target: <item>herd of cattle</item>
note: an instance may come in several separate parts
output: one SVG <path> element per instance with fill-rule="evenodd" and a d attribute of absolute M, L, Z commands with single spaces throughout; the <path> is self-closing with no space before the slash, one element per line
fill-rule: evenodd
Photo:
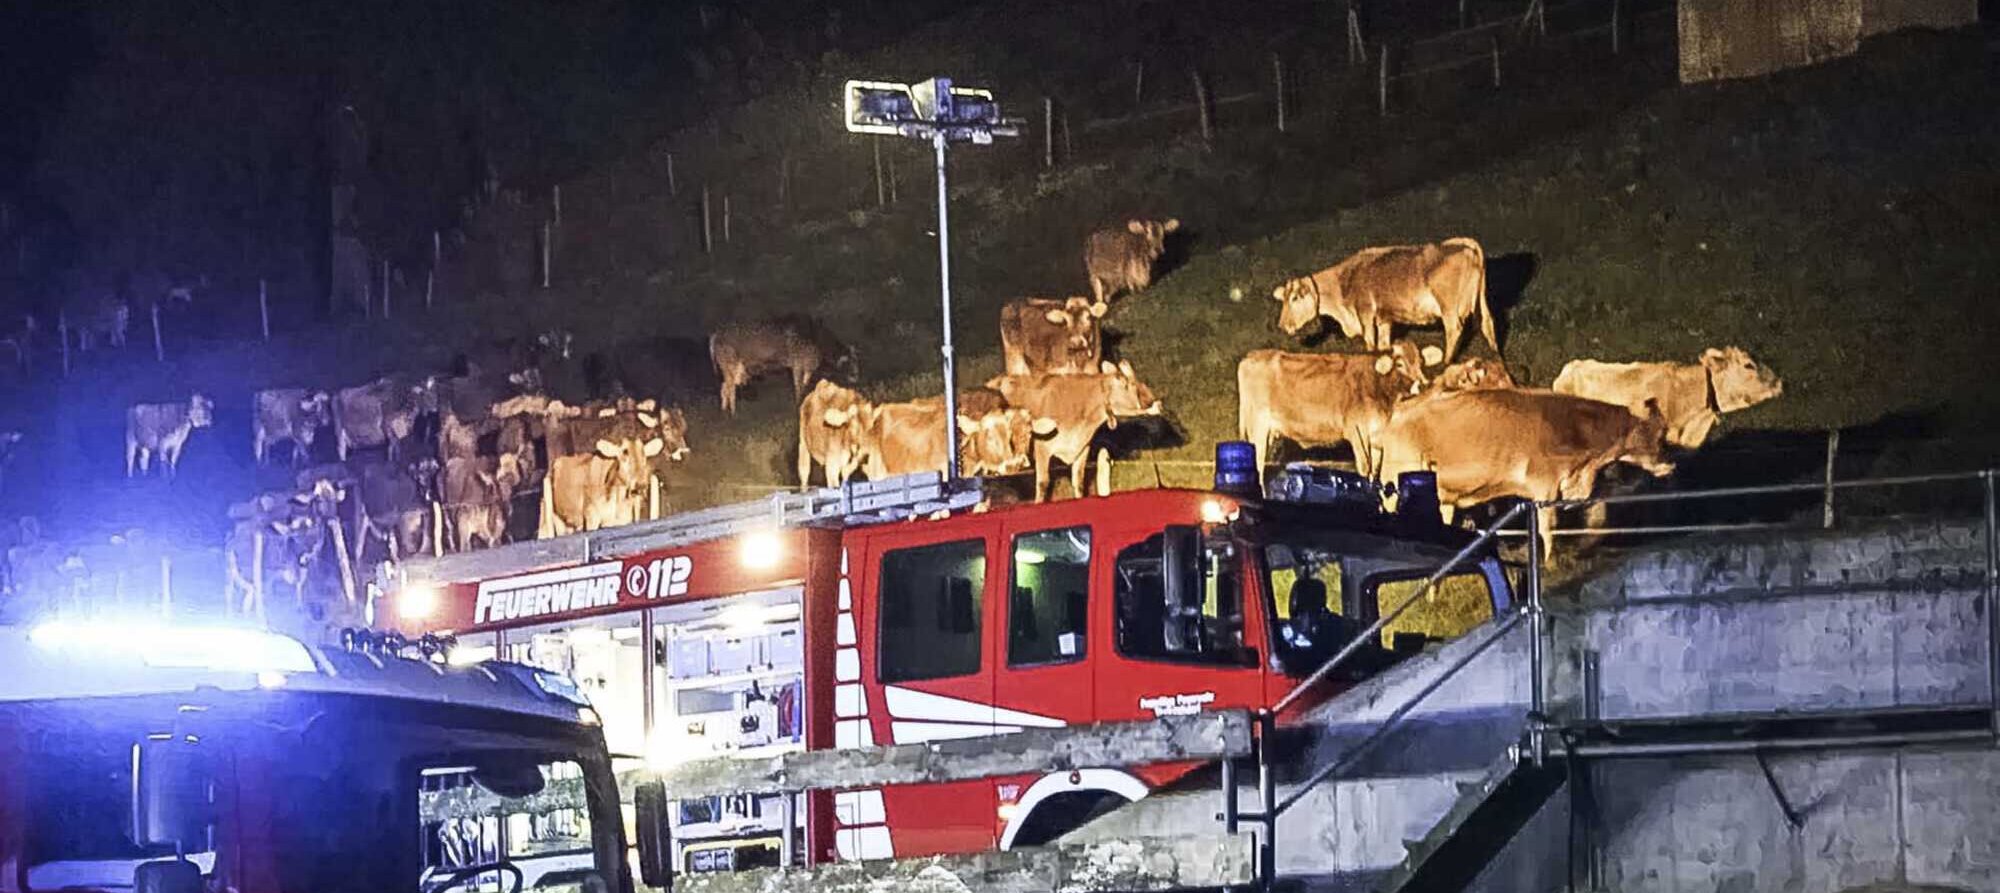
<path fill-rule="evenodd" d="M 1370 249 L 1275 289 L 1280 329 L 1297 336 L 1327 318 L 1366 349 L 1351 354 L 1253 350 L 1238 364 L 1239 436 L 1255 444 L 1260 468 L 1279 437 L 1306 447 L 1348 445 L 1360 472 L 1386 482 L 1409 470 L 1433 469 L 1448 512 L 1507 496 L 1543 500 L 1588 497 L 1604 467 L 1623 461 L 1660 476 L 1672 471 L 1667 449 L 1701 447 L 1719 416 L 1780 395 L 1779 377 L 1737 347 L 1710 348 L 1693 363 L 1571 361 L 1547 389 L 1520 387 L 1498 357 L 1456 357 L 1470 326 L 1498 354 L 1482 247 L 1470 238 Z M 556 330 L 456 365 L 451 376 L 389 377 L 335 391 L 265 390 L 253 399 L 253 452 L 260 465 L 282 455 L 305 467 L 318 437 L 331 430 L 340 464 L 303 468 L 292 492 L 268 494 L 237 506 L 229 551 L 232 579 L 248 593 L 272 578 L 297 586 L 327 540 L 352 529 L 354 559 L 494 545 L 506 539 L 516 492 L 539 490 L 538 537 L 631 523 L 659 512 L 661 474 L 688 452 L 687 421 L 680 408 L 630 396 L 575 405 L 545 394 L 540 369 L 570 356 L 570 336 Z M 957 449 L 964 474 L 995 476 L 1033 471 L 1035 500 L 1049 499 L 1055 467 L 1067 470 L 1072 494 L 1081 495 L 1098 432 L 1132 418 L 1162 414 L 1162 403 L 1127 362 L 1105 356 L 1102 321 L 1115 298 L 1148 288 L 1175 221 L 1135 220 L 1089 236 L 1084 257 L 1092 297 L 1014 299 L 999 314 L 1004 373 L 957 396 Z M 942 397 L 880 403 L 834 379 L 851 378 L 853 355 L 801 320 L 777 320 L 721 327 L 708 339 L 723 411 L 734 414 L 738 389 L 760 374 L 788 373 L 798 401 L 797 483 L 809 485 L 816 465 L 831 485 L 862 473 L 873 479 L 945 467 L 945 408 Z M 155 459 L 170 475 L 192 433 L 213 423 L 213 402 L 198 393 L 182 403 L 133 405 L 127 414 L 127 475 L 149 471 Z M 1396 329 L 1441 326 L 1443 345 L 1418 347 Z M 1098 451 L 1100 489 L 1105 486 L 1105 453 Z"/>

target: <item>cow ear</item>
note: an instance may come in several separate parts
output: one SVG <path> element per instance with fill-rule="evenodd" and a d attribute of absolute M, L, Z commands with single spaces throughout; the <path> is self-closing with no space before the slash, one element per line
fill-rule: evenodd
<path fill-rule="evenodd" d="M 958 415 L 957 420 L 958 429 L 961 433 L 970 436 L 978 431 L 979 422 L 964 415 Z"/>
<path fill-rule="evenodd" d="M 844 426 L 854 415 L 855 409 L 828 408 L 822 415 L 822 421 L 826 426 L 836 428 Z"/>
<path fill-rule="evenodd" d="M 1045 314 L 1046 321 L 1054 325 L 1065 326 L 1069 324 L 1070 318 L 1066 311 L 1059 309 L 1050 309 Z"/>
<path fill-rule="evenodd" d="M 1388 374 L 1392 369 L 1394 365 L 1393 360 L 1390 356 L 1385 354 L 1377 357 L 1373 365 L 1375 371 L 1379 374 Z"/>
<path fill-rule="evenodd" d="M 658 407 L 656 398 L 647 398 L 636 403 L 636 409 L 641 412 L 651 413 L 657 411 Z"/>
<path fill-rule="evenodd" d="M 608 406 L 602 408 L 597 411 L 597 418 L 609 418 L 617 415 L 617 409 L 613 406 Z"/>
<path fill-rule="evenodd" d="M 1108 361 L 1103 361 L 1100 368 L 1101 374 L 1116 374 L 1118 370 L 1117 366 Z"/>
<path fill-rule="evenodd" d="M 1136 378 L 1136 375 L 1129 360 L 1120 360 L 1117 365 L 1117 369 L 1119 373 L 1128 378 Z"/>
<path fill-rule="evenodd" d="M 640 411 L 637 415 L 638 420 L 644 428 L 653 428 L 658 426 L 659 422 L 658 416 L 646 411 Z"/>
<path fill-rule="evenodd" d="M 610 440 L 601 439 L 596 442 L 595 447 L 596 451 L 601 455 L 608 458 L 616 458 L 619 451 L 618 445 Z"/>
<path fill-rule="evenodd" d="M 1145 232 L 1145 226 L 1144 222 L 1137 220 L 1129 220 L 1127 226 L 1128 231 L 1134 234 L 1143 235 Z"/>
<path fill-rule="evenodd" d="M 1031 431 L 1038 436 L 1045 436 L 1052 435 L 1057 429 L 1057 423 L 1053 419 L 1046 417 L 1036 417 L 1031 424 Z"/>
<path fill-rule="evenodd" d="M 1170 233 L 1175 232 L 1179 229 L 1180 223 L 1177 218 L 1170 218 L 1165 223 L 1163 228 L 1164 232 Z"/>
<path fill-rule="evenodd" d="M 663 439 L 655 437 L 649 440 L 644 445 L 643 450 L 646 457 L 653 457 L 659 455 L 663 450 L 665 445 Z"/>
<path fill-rule="evenodd" d="M 1439 347 L 1432 345 L 1423 347 L 1420 354 L 1423 365 L 1428 366 L 1435 366 L 1441 364 L 1444 358 L 1443 352 Z"/>
<path fill-rule="evenodd" d="M 1094 318 L 1102 318 L 1108 311 L 1108 303 L 1100 301 L 1089 306 L 1089 314 Z"/>
<path fill-rule="evenodd" d="M 1703 351 L 1700 360 L 1702 365 L 1711 370 L 1721 370 L 1727 366 L 1727 355 L 1723 350 L 1711 347 Z"/>

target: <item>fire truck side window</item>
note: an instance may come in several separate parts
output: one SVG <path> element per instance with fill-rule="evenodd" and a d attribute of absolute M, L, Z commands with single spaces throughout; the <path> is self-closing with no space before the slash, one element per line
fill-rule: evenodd
<path fill-rule="evenodd" d="M 1234 558 L 1225 554 L 1189 556 L 1201 565 L 1194 581 L 1199 602 L 1177 606 L 1169 605 L 1162 575 L 1164 535 L 1156 535 L 1119 551 L 1115 569 L 1116 647 L 1121 655 L 1135 658 L 1237 665 L 1244 660 L 1241 588 Z"/>
<path fill-rule="evenodd" d="M 1086 648 L 1086 617 L 1091 535 L 1087 526 L 1023 534 L 1013 542 L 1011 601 L 1008 606 L 1008 664 L 1018 666 L 1069 662 L 1084 659 Z"/>
<path fill-rule="evenodd" d="M 881 683 L 909 682 L 965 675 L 978 672 L 981 661 L 981 616 L 986 558 L 984 540 L 970 540 L 890 551 L 883 556 L 879 585 L 881 611 L 878 644 Z"/>

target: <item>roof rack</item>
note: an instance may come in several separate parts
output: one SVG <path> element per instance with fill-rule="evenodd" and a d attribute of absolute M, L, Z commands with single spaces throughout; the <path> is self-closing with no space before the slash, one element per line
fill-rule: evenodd
<path fill-rule="evenodd" d="M 466 582 L 598 560 L 619 558 L 760 529 L 814 525 L 849 526 L 897 521 L 939 512 L 970 508 L 984 499 L 982 481 L 976 478 L 945 481 L 938 472 L 925 472 L 872 481 L 853 481 L 842 486 L 776 493 L 762 499 L 699 510 L 617 527 L 440 556 L 408 559 L 385 570 L 385 589 L 404 579 L 420 579 L 434 583 Z"/>

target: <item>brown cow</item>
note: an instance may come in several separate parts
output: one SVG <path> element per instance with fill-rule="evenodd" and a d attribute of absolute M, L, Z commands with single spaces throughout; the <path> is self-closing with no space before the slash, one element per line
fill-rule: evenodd
<path fill-rule="evenodd" d="M 1161 220 L 1128 220 L 1124 229 L 1107 228 L 1093 232 L 1087 240 L 1085 261 L 1095 303 L 1104 303 L 1122 291 L 1139 292 L 1150 286 L 1153 275 L 1153 266 L 1164 252 L 1167 235 L 1179 229 L 1178 219 Z"/>
<path fill-rule="evenodd" d="M 1466 321 L 1477 314 L 1483 338 L 1498 353 L 1492 313 L 1488 305 L 1483 248 L 1471 238 L 1454 238 L 1435 244 L 1367 248 L 1319 273 L 1285 282 L 1272 292 L 1281 305 L 1279 325 L 1288 334 L 1295 334 L 1322 316 L 1332 317 L 1347 337 L 1360 337 L 1371 351 L 1388 348 L 1394 324 L 1423 325 L 1441 322 L 1444 328 L 1444 363 L 1455 359 Z"/>
<path fill-rule="evenodd" d="M 1401 403 L 1378 439 L 1383 452 L 1377 479 L 1391 481 L 1401 472 L 1428 469 L 1437 472 L 1439 496 L 1448 520 L 1453 508 L 1465 508 L 1508 496 L 1533 500 L 1582 499 L 1592 496 L 1598 474 L 1611 463 L 1631 463 L 1658 477 L 1674 469 L 1663 457 L 1666 421 L 1650 403 L 1643 419 L 1617 405 L 1542 390 L 1488 389 L 1427 394 Z M 1542 509 L 1542 530 L 1553 529 L 1554 509 Z"/>
<path fill-rule="evenodd" d="M 153 404 L 137 404 L 128 408 L 126 442 L 126 475 L 133 478 L 135 471 L 150 472 L 152 457 L 156 454 L 161 458 L 164 474 L 170 478 L 176 470 L 180 455 L 193 430 L 212 425 L 213 402 L 197 392 L 185 403 Z"/>
<path fill-rule="evenodd" d="M 515 454 L 504 453 L 498 457 L 457 457 L 447 459 L 440 473 L 440 493 L 451 528 L 453 551 L 469 551 L 477 541 L 487 547 L 500 545 L 504 540 L 510 517 L 514 491 L 521 482 L 522 474 Z"/>
<path fill-rule="evenodd" d="M 1101 360 L 1101 334 L 1098 320 L 1105 314 L 1108 305 L 1081 297 L 1064 299 L 1025 298 L 1011 301 L 1001 309 L 1000 334 L 1006 373 L 1013 375 L 1041 373 L 1088 373 L 1097 369 Z"/>
<path fill-rule="evenodd" d="M 722 410 L 734 415 L 737 390 L 755 376 L 779 369 L 790 370 L 795 390 L 795 398 L 802 399 L 807 385 L 829 361 L 829 353 L 833 354 L 832 363 L 851 372 L 855 360 L 850 349 L 832 350 L 831 339 L 803 320 L 782 319 L 762 322 L 725 325 L 710 337 L 710 354 L 721 380 L 720 395 Z"/>
<path fill-rule="evenodd" d="M 1503 362 L 1493 359 L 1471 357 L 1445 366 L 1432 376 L 1428 388 L 1433 391 L 1513 388 L 1518 386 Z M 1426 356 L 1437 348 L 1425 347 Z"/>
<path fill-rule="evenodd" d="M 864 433 L 873 426 L 874 405 L 860 393 L 822 379 L 801 403 L 799 411 L 798 473 L 800 488 L 808 487 L 812 466 L 816 463 L 822 466 L 828 486 L 840 486 L 859 469 L 866 456 L 863 446 Z"/>
<path fill-rule="evenodd" d="M 1090 443 L 1100 427 L 1116 428 L 1119 418 L 1162 414 L 1162 404 L 1145 384 L 1137 379 L 1128 361 L 1114 365 L 1106 362 L 1096 374 L 1001 376 L 988 384 L 1001 393 L 1009 404 L 1027 409 L 1039 419 L 1050 419 L 1056 427 L 1052 436 L 1034 440 L 1035 501 L 1044 501 L 1050 497 L 1049 479 L 1052 460 L 1062 460 L 1069 468 L 1073 494 L 1081 496 Z M 1100 479 L 1108 477 L 1108 469 L 1100 469 Z"/>
<path fill-rule="evenodd" d="M 942 396 L 897 403 L 874 405 L 866 417 L 867 426 L 856 433 L 863 456 L 862 466 L 870 481 L 926 471 L 944 472 L 947 462 L 942 446 L 945 411 Z M 1028 467 L 1030 443 L 1037 437 L 1055 432 L 1053 421 L 1035 418 L 1025 409 L 1006 406 L 1000 395 L 974 388 L 960 394 L 956 436 L 961 474 L 968 476 L 1004 476 L 1024 471 Z M 860 418 L 846 425 L 861 424 Z"/>
<path fill-rule="evenodd" d="M 1251 352 L 1238 364 L 1239 436 L 1255 445 L 1258 467 L 1261 474 L 1272 438 L 1283 436 L 1307 447 L 1348 443 L 1361 474 L 1372 474 L 1375 460 L 1374 437 L 1388 421 L 1398 400 L 1419 392 L 1427 382 L 1422 363 L 1439 349 L 1427 346 L 1421 353 L 1412 342 L 1398 340 L 1388 352 L 1373 354 L 1318 354 L 1260 350 Z"/>
<path fill-rule="evenodd" d="M 658 437 L 642 440 L 635 435 L 617 440 L 603 439 L 596 442 L 594 453 L 554 457 L 545 476 L 537 535 L 542 538 L 632 523 L 639 518 L 650 473 L 648 459 L 661 454 L 666 442 Z"/>
<path fill-rule="evenodd" d="M 292 444 L 292 463 L 296 468 L 308 459 L 319 428 L 330 422 L 330 395 L 323 391 L 310 391 L 300 388 L 260 390 L 254 395 L 253 440 L 253 456 L 260 466 L 265 460 L 270 445 L 287 440 Z"/>
<path fill-rule="evenodd" d="M 339 459 L 345 463 L 352 448 L 386 446 L 391 462 L 398 461 L 403 442 L 413 434 L 419 416 L 437 410 L 437 380 L 433 377 L 409 384 L 394 377 L 386 376 L 364 385 L 341 389 L 334 394 L 333 417 Z"/>
<path fill-rule="evenodd" d="M 1657 404 L 1669 423 L 1667 442 L 1679 447 L 1698 448 L 1705 442 L 1721 414 L 1745 409 L 1783 394 L 1783 382 L 1773 370 L 1758 363 L 1738 346 L 1705 349 L 1698 364 L 1664 362 L 1642 363 L 1608 363 L 1584 359 L 1566 363 L 1552 385 L 1555 391 L 1624 406 L 1638 414 L 1649 400 Z"/>

